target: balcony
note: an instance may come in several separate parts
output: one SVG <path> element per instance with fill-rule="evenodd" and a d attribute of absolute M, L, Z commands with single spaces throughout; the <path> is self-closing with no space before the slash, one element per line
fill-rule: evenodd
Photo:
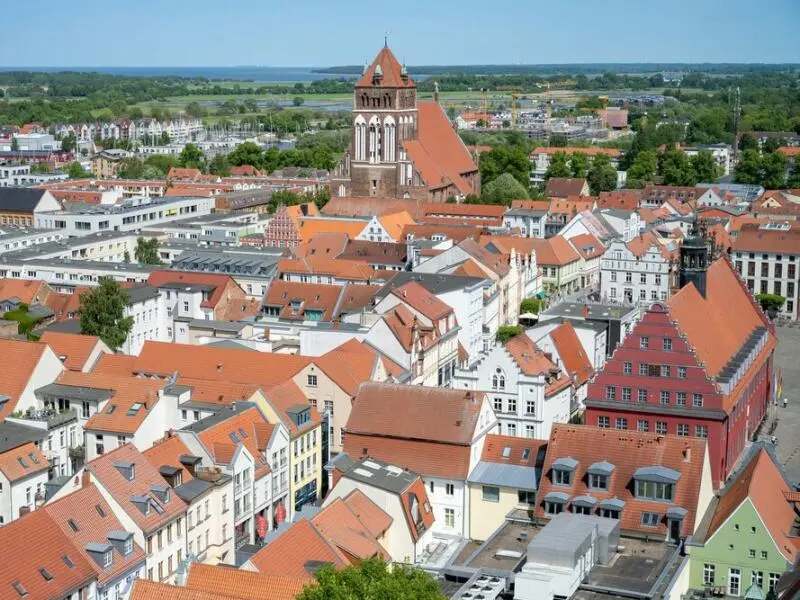
<path fill-rule="evenodd" d="M 82 445 L 80 446 L 73 447 L 69 449 L 69 457 L 76 459 L 85 459 L 85 447 Z"/>
<path fill-rule="evenodd" d="M 73 409 L 60 410 L 52 408 L 36 409 L 30 408 L 25 411 L 18 411 L 10 415 L 14 418 L 33 421 L 46 422 L 48 429 L 52 429 L 75 420 L 77 420 L 77 412 Z"/>

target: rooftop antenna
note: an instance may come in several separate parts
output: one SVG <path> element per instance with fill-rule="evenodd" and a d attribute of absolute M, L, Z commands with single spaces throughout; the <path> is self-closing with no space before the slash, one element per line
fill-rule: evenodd
<path fill-rule="evenodd" d="M 385 31 L 384 42 L 384 48 L 388 48 L 388 31 Z"/>
<path fill-rule="evenodd" d="M 739 124 L 741 112 L 740 93 L 740 87 L 737 86 L 735 94 L 735 98 L 733 119 L 734 137 L 733 160 L 734 165 L 738 164 L 739 130 Z"/>

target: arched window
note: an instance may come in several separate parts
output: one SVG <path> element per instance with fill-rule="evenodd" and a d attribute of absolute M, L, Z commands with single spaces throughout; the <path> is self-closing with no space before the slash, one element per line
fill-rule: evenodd
<path fill-rule="evenodd" d="M 361 161 L 366 160 L 366 120 L 360 115 L 358 115 L 354 125 L 355 129 L 354 133 L 355 139 L 355 160 Z"/>
<path fill-rule="evenodd" d="M 505 383 L 506 379 L 502 369 L 498 367 L 495 373 L 492 378 L 492 390 L 505 390 Z"/>
<path fill-rule="evenodd" d="M 384 160 L 387 162 L 393 162 L 395 159 L 396 133 L 396 128 L 394 118 L 391 116 L 387 116 L 384 120 L 383 126 L 384 130 L 384 136 L 383 140 L 384 144 Z"/>
<path fill-rule="evenodd" d="M 346 189 L 344 184 L 340 184 L 339 188 L 338 189 L 338 196 L 341 197 L 345 197 L 346 195 Z"/>
<path fill-rule="evenodd" d="M 376 163 L 381 161 L 381 125 L 376 115 L 369 120 L 369 162 Z"/>

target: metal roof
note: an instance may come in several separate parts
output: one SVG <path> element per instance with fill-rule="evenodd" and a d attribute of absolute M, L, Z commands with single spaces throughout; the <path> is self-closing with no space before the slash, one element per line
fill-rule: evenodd
<path fill-rule="evenodd" d="M 591 474 L 611 475 L 616 466 L 606 461 L 602 461 L 594 463 L 588 468 L 587 472 Z"/>
<path fill-rule="evenodd" d="M 35 390 L 36 395 L 56 396 L 66 398 L 72 400 L 101 402 L 99 401 L 107 400 L 114 396 L 115 391 L 111 389 L 103 389 L 69 385 L 57 383 L 51 383 Z"/>
<path fill-rule="evenodd" d="M 681 507 L 672 507 L 666 511 L 666 517 L 673 519 L 683 519 L 687 515 L 688 511 Z"/>
<path fill-rule="evenodd" d="M 588 495 L 582 495 L 572 499 L 572 504 L 576 506 L 593 508 L 597 503 L 597 499 L 592 496 Z"/>
<path fill-rule="evenodd" d="M 657 466 L 639 467 L 634 473 L 634 478 L 661 483 L 675 483 L 681 478 L 681 473 L 672 469 L 659 465 Z"/>
<path fill-rule="evenodd" d="M 45 190 L 31 188 L 11 187 L 0 187 L 0 211 L 32 212 L 40 202 Z"/>
<path fill-rule="evenodd" d="M 503 464 L 481 461 L 474 468 L 468 479 L 469 483 L 473 483 L 518 489 L 528 491 L 536 491 L 541 469 L 530 466 Z"/>
<path fill-rule="evenodd" d="M 190 504 L 193 500 L 202 495 L 213 486 L 213 484 L 204 480 L 196 478 L 174 489 L 174 493 L 180 498 Z"/>
<path fill-rule="evenodd" d="M 0 424 L 0 452 L 5 452 L 9 450 L 23 445 L 29 442 L 42 440 L 46 438 L 48 434 L 47 429 L 41 429 L 3 420 Z"/>
<path fill-rule="evenodd" d="M 615 496 L 615 497 L 601 501 L 599 505 L 602 509 L 603 508 L 622 511 L 625 506 L 625 501 L 622 500 Z"/>
<path fill-rule="evenodd" d="M 553 469 L 562 470 L 574 471 L 579 464 L 577 460 L 571 457 L 562 457 L 553 461 L 552 466 Z"/>
<path fill-rule="evenodd" d="M 544 501 L 551 502 L 565 503 L 569 500 L 569 496 L 567 493 L 559 492 L 550 492 L 544 497 Z"/>

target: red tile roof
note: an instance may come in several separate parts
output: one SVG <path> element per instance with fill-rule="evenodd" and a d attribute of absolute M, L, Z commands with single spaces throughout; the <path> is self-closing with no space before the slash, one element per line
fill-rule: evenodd
<path fill-rule="evenodd" d="M 133 435 L 161 399 L 160 392 L 168 383 L 157 379 L 140 378 L 129 376 L 101 375 L 97 373 L 85 373 L 77 371 L 66 371 L 60 375 L 56 382 L 62 385 L 80 388 L 87 388 L 113 391 L 113 395 L 107 402 L 104 408 L 90 417 L 83 426 L 85 430 Z"/>
<path fill-rule="evenodd" d="M 378 220 L 391 238 L 397 242 L 405 241 L 402 235 L 404 227 L 408 225 L 415 224 L 414 220 L 406 210 L 393 213 L 389 213 L 378 216 Z"/>
<path fill-rule="evenodd" d="M 202 173 L 199 169 L 191 168 L 187 168 L 171 167 L 167 175 L 167 180 L 197 181 L 200 177 Z"/>
<path fill-rule="evenodd" d="M 436 102 L 418 102 L 418 140 L 428 156 L 434 161 L 439 171 L 455 185 L 461 193 L 468 194 L 476 192 L 462 176 L 469 173 L 477 172 L 478 168 L 472 156 L 457 133 L 453 129 L 442 107 Z"/>
<path fill-rule="evenodd" d="M 350 563 L 343 553 L 333 544 L 313 525 L 304 518 L 290 526 L 288 530 L 264 547 L 251 557 L 250 562 L 260 573 L 289 577 L 305 584 L 316 582 L 307 564 L 330 563 L 336 568 L 346 568 Z"/>
<path fill-rule="evenodd" d="M 549 197 L 564 198 L 571 196 L 581 196 L 585 191 L 587 184 L 586 179 L 578 178 L 565 178 L 551 177 L 547 182 L 545 191 L 545 195 Z"/>
<path fill-rule="evenodd" d="M 229 594 L 225 595 L 193 589 L 186 587 L 151 581 L 146 579 L 134 579 L 133 586 L 129 600 L 251 600 L 248 598 L 237 598 Z"/>
<path fill-rule="evenodd" d="M 384 46 L 380 51 L 372 63 L 366 70 L 356 84 L 356 88 L 363 87 L 367 87 L 372 88 L 376 86 L 375 72 L 377 67 L 380 66 L 381 76 L 378 81 L 377 85 L 381 87 L 392 88 L 412 88 L 416 86 L 410 76 L 402 77 L 402 67 L 388 46 Z"/>
<path fill-rule="evenodd" d="M 602 256 L 605 250 L 603 244 L 593 235 L 588 233 L 574 236 L 568 240 L 578 253 L 586 260 L 590 260 Z"/>
<path fill-rule="evenodd" d="M 351 396 L 355 396 L 360 384 L 371 380 L 378 362 L 382 357 L 375 349 L 368 345 L 355 339 L 350 340 L 319 357 L 313 359 L 314 363 L 344 391 Z"/>
<path fill-rule="evenodd" d="M 542 467 L 548 440 L 540 440 L 493 434 L 487 434 L 485 440 L 481 457 L 481 461 L 503 464 L 512 464 L 521 466 Z"/>
<path fill-rule="evenodd" d="M 181 455 L 192 455 L 192 453 L 179 436 L 172 434 L 172 432 L 167 432 L 164 438 L 155 442 L 153 446 L 142 453 L 154 468 L 159 469 L 163 466 L 175 467 L 181 471 L 181 483 L 184 484 L 193 479 L 191 472 L 181 463 L 179 459 Z"/>
<path fill-rule="evenodd" d="M 3 549 L 3 559 L 0 563 L 0 598 L 15 599 L 24 597 L 13 587 L 15 583 L 26 591 L 25 600 L 48 600 L 66 597 L 90 583 L 96 576 L 95 570 L 83 554 L 77 550 L 68 535 L 64 534 L 46 511 L 39 509 L 0 528 L 0 545 Z M 40 569 L 45 569 L 52 577 L 52 581 L 45 580 Z M 64 560 L 65 555 L 74 566 L 69 567 Z"/>
<path fill-rule="evenodd" d="M 347 425 L 344 451 L 354 457 L 360 457 L 365 454 L 425 475 L 459 474 L 465 478 L 469 467 L 470 447 L 485 394 L 446 389 L 392 384 L 364 383 L 359 387 Z"/>
<path fill-rule="evenodd" d="M 117 548 L 112 546 L 112 565 L 105 569 L 101 568 L 86 550 L 86 545 L 92 543 L 109 544 L 108 533 L 116 531 L 124 531 L 125 529 L 95 485 L 88 485 L 50 504 L 45 505 L 42 510 L 47 512 L 64 535 L 72 541 L 76 551 L 84 556 L 97 573 L 99 585 L 104 585 L 138 564 L 145 564 L 145 552 L 134 540 L 132 547 L 132 552 L 126 556 Z M 77 531 L 70 525 L 70 521 L 77 526 Z"/>
<path fill-rule="evenodd" d="M 695 351 L 699 360 L 703 362 L 709 376 L 717 376 L 726 364 L 744 344 L 755 328 L 769 326 L 766 318 L 744 286 L 728 260 L 723 258 L 714 262 L 707 271 L 706 297 L 701 296 L 693 284 L 685 286 L 670 298 L 668 302 L 671 314 Z M 774 334 L 770 333 L 769 349 L 774 348 L 776 343 Z"/>
<path fill-rule="evenodd" d="M 321 416 L 317 409 L 311 406 L 306 396 L 293 380 L 289 380 L 270 388 L 263 390 L 267 399 L 277 412 L 293 437 L 317 427 L 321 422 Z M 310 418 L 309 422 L 299 427 L 295 423 L 288 413 L 289 409 L 300 405 L 309 407 L 310 411 Z"/>
<path fill-rule="evenodd" d="M 510 236 L 502 236 L 486 235 L 480 237 L 480 243 L 484 248 L 492 246 L 500 253 L 508 256 L 513 248 L 517 253 L 528 255 L 533 251 L 536 255 L 536 261 L 539 266 L 563 266 L 580 260 L 581 255 L 570 243 L 567 239 L 559 235 L 545 239 Z"/>
<path fill-rule="evenodd" d="M 619 191 L 613 191 L 599 192 L 597 200 L 597 208 L 614 208 L 630 211 L 639 209 L 640 199 L 640 195 L 638 191 L 634 190 L 623 190 Z"/>
<path fill-rule="evenodd" d="M 312 218 L 301 218 L 299 225 L 298 232 L 303 242 L 307 242 L 312 238 L 322 233 L 338 233 L 347 235 L 351 239 L 357 237 L 368 225 L 368 221 L 339 218 L 329 218 L 316 217 Z"/>
<path fill-rule="evenodd" d="M 733 251 L 745 252 L 788 254 L 800 255 L 800 223 L 793 222 L 788 230 L 772 229 L 767 229 L 757 224 L 747 224 L 743 225 L 737 238 L 732 243 Z"/>
<path fill-rule="evenodd" d="M 0 300 L 6 300 L 17 297 L 20 302 L 28 304 L 44 304 L 51 293 L 53 293 L 51 288 L 43 281 L 37 280 L 5 279 L 0 279 Z"/>
<path fill-rule="evenodd" d="M 580 386 L 587 382 L 594 373 L 590 359 L 583 347 L 576 333 L 571 321 L 566 321 L 551 331 L 550 336 L 563 363 L 564 370 L 574 379 L 576 385 Z"/>
<path fill-rule="evenodd" d="M 232 416 L 204 430 L 197 435 L 199 439 L 216 463 L 227 464 L 235 454 L 239 444 L 243 445 L 254 459 L 256 465 L 254 473 L 256 480 L 268 474 L 270 470 L 266 457 L 266 449 L 275 426 L 268 422 L 257 407 L 253 407 Z"/>
<path fill-rule="evenodd" d="M 333 258 L 340 257 L 348 246 L 349 238 L 348 234 L 344 232 L 319 232 L 307 239 L 300 245 L 291 249 L 294 257 L 298 259 L 310 256 L 323 256 Z"/>
<path fill-rule="evenodd" d="M 99 485 L 106 489 L 128 515 L 135 524 L 147 534 L 160 528 L 186 512 L 186 504 L 169 488 L 169 502 L 164 502 L 156 496 L 151 486 L 165 486 L 165 481 L 156 468 L 132 444 L 128 443 L 87 463 L 85 467 Z M 116 465 L 129 464 L 134 465 L 134 480 L 127 479 Z M 148 514 L 144 514 L 141 503 L 132 501 L 134 497 L 147 497 L 151 505 Z M 153 506 L 154 502 L 164 511 L 160 513 Z"/>
<path fill-rule="evenodd" d="M 434 224 L 429 223 L 406 226 L 403 232 L 403 238 L 407 239 L 410 234 L 415 239 L 429 239 L 435 235 L 440 235 L 447 239 L 452 239 L 455 243 L 459 243 L 467 239 L 478 239 L 483 230 L 482 226 L 468 225 L 461 225 L 454 222 Z"/>
<path fill-rule="evenodd" d="M 693 533 L 707 452 L 705 439 L 647 433 L 625 430 L 604 429 L 577 425 L 553 424 L 537 498 L 536 517 L 546 518 L 543 501 L 551 491 L 566 493 L 571 501 L 580 496 L 591 495 L 598 503 L 614 498 L 624 501 L 620 525 L 622 530 L 653 535 L 666 535 L 665 511 L 671 507 L 682 508 L 688 511 L 682 523 L 681 536 Z M 634 474 L 640 467 L 667 467 L 679 474 L 672 503 L 634 497 Z M 590 466 L 603 460 L 614 466 L 606 490 L 590 489 L 587 472 Z M 555 485 L 552 466 L 555 460 L 571 457 L 578 462 L 569 486 Z M 658 528 L 641 526 L 641 512 L 658 512 L 661 520 Z"/>
<path fill-rule="evenodd" d="M 224 565 L 216 566 L 195 562 L 189 568 L 186 585 L 189 589 L 223 595 L 245 600 L 294 600 L 303 590 L 305 583 L 294 578 L 286 576 L 264 574 L 230 567 Z"/>
<path fill-rule="evenodd" d="M 422 202 L 417 200 L 377 197 L 333 197 L 322 209 L 322 214 L 332 216 L 370 218 L 375 215 L 387 214 L 401 210 L 407 210 L 417 220 L 422 214 Z"/>
<path fill-rule="evenodd" d="M 385 559 L 389 556 L 376 538 L 384 533 L 391 522 L 391 518 L 364 495 L 365 501 L 372 505 L 370 516 L 376 517 L 370 524 L 377 527 L 385 525 L 380 531 L 373 532 L 351 507 L 349 502 L 340 498 L 335 499 L 312 518 L 311 522 L 321 534 L 337 547 L 348 555 L 360 560 L 372 558 L 380 558 Z M 381 512 L 384 518 L 378 517 Z M 360 505 L 357 500 L 356 506 Z M 366 503 L 361 501 L 362 505 Z"/>
<path fill-rule="evenodd" d="M 134 368 L 137 358 L 136 356 L 119 354 L 102 354 L 92 370 L 92 372 L 101 375 L 124 376 L 129 376 L 134 374 Z"/>
<path fill-rule="evenodd" d="M 278 264 L 278 274 L 305 274 L 328 275 L 333 277 L 350 281 L 360 281 L 367 282 L 375 277 L 375 272 L 373 268 L 361 261 L 309 256 L 302 259 L 281 259 Z"/>
<path fill-rule="evenodd" d="M 452 307 L 442 301 L 417 282 L 413 281 L 409 282 L 397 288 L 392 289 L 390 293 L 401 301 L 409 306 L 414 310 L 434 322 L 440 319 L 445 318 L 453 312 Z"/>
<path fill-rule="evenodd" d="M 22 479 L 49 469 L 50 463 L 33 442 L 28 443 L 18 446 L 0 454 L 0 470 L 7 479 L 12 482 Z"/>
<path fill-rule="evenodd" d="M 567 154 L 584 154 L 590 156 L 595 156 L 600 154 L 604 154 L 610 157 L 617 157 L 621 156 L 621 152 L 618 149 L 593 146 L 587 147 L 536 147 L 531 153 L 531 155 L 541 154 L 543 153 L 551 155 L 561 152 Z"/>
<path fill-rule="evenodd" d="M 791 493 L 791 489 L 766 450 L 762 448 L 756 453 L 745 467 L 733 476 L 724 489 L 720 491 L 719 500 L 714 510 L 705 538 L 707 542 L 745 501 L 749 498 L 776 545 L 786 560 L 793 564 L 800 555 L 800 550 L 789 534 L 795 522 L 796 514 L 792 503 L 785 495 Z"/>
<path fill-rule="evenodd" d="M 245 352 L 235 349 L 146 341 L 135 363 L 134 370 L 136 374 L 158 375 L 162 377 L 172 376 L 176 371 L 182 376 L 191 378 L 257 384 L 263 388 L 267 388 L 289 379 L 309 363 L 311 359 L 303 356 L 256 352 Z"/>
<path fill-rule="evenodd" d="M 378 538 L 390 527 L 393 521 L 392 517 L 389 515 L 376 504 L 365 494 L 361 490 L 355 489 L 343 499 L 345 503 L 348 507 L 358 518 L 371 536 Z"/>
<path fill-rule="evenodd" d="M 335 310 L 344 289 L 342 285 L 307 283 L 274 279 L 270 284 L 263 301 L 263 307 L 280 307 L 278 316 L 283 319 L 303 321 L 307 318 L 306 311 L 322 311 L 321 321 L 327 322 L 332 321 L 335 315 Z M 299 307 L 293 307 L 299 302 Z M 363 286 L 371 288 L 375 286 Z"/>
<path fill-rule="evenodd" d="M 4 339 L 0 339 L 0 364 L 14 366 L 14 368 L 6 369 L 3 375 L 2 387 L 0 389 L 0 394 L 8 396 L 9 400 L 3 405 L 0 411 L 0 419 L 3 419 L 15 411 L 18 400 L 32 376 L 44 353 L 50 351 L 45 343 Z"/>
<path fill-rule="evenodd" d="M 49 345 L 56 355 L 60 357 L 66 357 L 62 361 L 67 369 L 80 371 L 85 367 L 90 356 L 95 349 L 101 342 L 98 336 L 83 335 L 51 331 L 47 331 L 41 336 L 40 341 Z"/>

